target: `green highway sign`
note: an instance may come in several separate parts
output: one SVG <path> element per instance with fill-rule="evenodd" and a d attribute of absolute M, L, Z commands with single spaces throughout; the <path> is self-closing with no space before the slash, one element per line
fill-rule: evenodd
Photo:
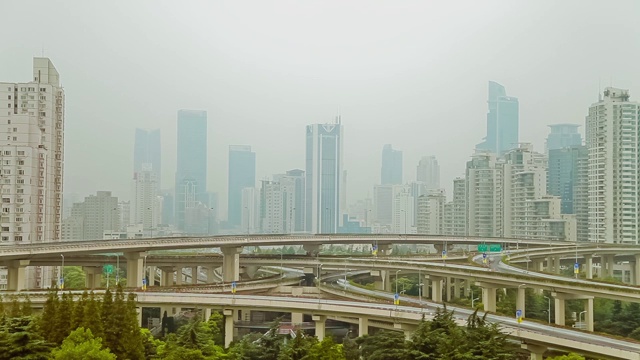
<path fill-rule="evenodd" d="M 502 251 L 502 248 L 500 244 L 490 244 L 489 249 L 492 252 L 498 252 Z"/>
<path fill-rule="evenodd" d="M 477 248 L 479 252 L 486 252 L 488 248 L 488 246 L 486 244 L 479 244 Z"/>
<path fill-rule="evenodd" d="M 114 266 L 112 265 L 106 265 L 103 267 L 103 271 L 107 273 L 108 274 L 114 273 L 113 272 L 113 270 Z"/>

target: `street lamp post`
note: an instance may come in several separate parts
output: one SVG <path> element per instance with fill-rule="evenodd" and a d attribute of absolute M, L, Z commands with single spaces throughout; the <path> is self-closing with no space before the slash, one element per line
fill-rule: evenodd
<path fill-rule="evenodd" d="M 148 286 L 147 269 L 147 265 L 146 267 L 147 261 L 147 255 L 145 255 L 143 261 L 143 290 L 146 290 L 146 287 Z"/>
<path fill-rule="evenodd" d="M 478 298 L 474 298 L 473 290 L 470 288 L 469 288 L 471 296 L 471 301 L 472 309 L 475 309 L 474 304 L 476 303 L 474 302 L 480 299 Z"/>
<path fill-rule="evenodd" d="M 119 272 L 120 268 L 119 264 L 119 254 L 116 254 L 117 259 L 116 270 L 115 281 L 116 287 L 119 283 Z"/>
<path fill-rule="evenodd" d="M 395 293 L 398 294 L 398 273 L 402 270 L 397 270 L 395 276 Z"/>
<path fill-rule="evenodd" d="M 551 311 L 550 313 L 551 303 L 551 299 L 549 297 L 545 296 L 544 296 L 548 301 L 548 311 L 547 309 L 548 315 L 548 322 L 550 325 Z"/>
<path fill-rule="evenodd" d="M 64 289 L 64 255 L 62 254 L 60 254 L 61 258 L 62 258 L 61 265 L 60 286 L 61 287 L 59 288 Z"/>

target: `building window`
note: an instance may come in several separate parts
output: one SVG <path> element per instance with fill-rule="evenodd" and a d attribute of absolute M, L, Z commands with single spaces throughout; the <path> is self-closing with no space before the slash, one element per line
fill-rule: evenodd
<path fill-rule="evenodd" d="M 11 151 L 6 151 L 5 150 L 4 155 L 11 155 Z"/>
<path fill-rule="evenodd" d="M 4 231 L 8 232 L 9 231 L 9 227 L 2 227 L 2 231 Z"/>
<path fill-rule="evenodd" d="M 22 236 L 15 236 L 15 241 L 22 241 Z"/>
<path fill-rule="evenodd" d="M 13 141 L 17 141 L 17 137 L 13 137 Z"/>
<path fill-rule="evenodd" d="M 8 198 L 2 198 L 2 202 L 5 203 L 10 203 L 10 199 Z"/>
<path fill-rule="evenodd" d="M 18 155 L 21 156 L 22 156 L 26 153 L 23 151 L 18 151 Z"/>
<path fill-rule="evenodd" d="M 9 237 L 7 236 L 2 236 L 2 241 L 8 241 L 9 239 Z"/>

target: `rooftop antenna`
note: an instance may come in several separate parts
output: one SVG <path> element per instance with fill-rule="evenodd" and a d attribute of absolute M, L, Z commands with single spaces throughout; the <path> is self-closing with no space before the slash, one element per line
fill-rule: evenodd
<path fill-rule="evenodd" d="M 602 101 L 601 88 L 601 80 L 599 77 L 598 90 L 598 101 Z"/>
<path fill-rule="evenodd" d="M 336 124 L 341 124 L 340 106 L 338 106 L 336 120 Z"/>

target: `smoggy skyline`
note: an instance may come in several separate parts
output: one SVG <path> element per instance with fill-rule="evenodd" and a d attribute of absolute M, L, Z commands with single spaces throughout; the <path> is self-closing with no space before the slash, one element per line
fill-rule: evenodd
<path fill-rule="evenodd" d="M 348 202 L 371 195 L 373 183 L 379 183 L 382 147 L 387 143 L 404 153 L 404 182 L 415 179 L 416 164 L 423 155 L 436 155 L 441 167 L 441 184 L 450 195 L 452 179 L 463 174 L 465 163 L 486 133 L 487 83 L 490 79 L 504 85 L 509 95 L 520 99 L 520 142 L 531 142 L 542 153 L 549 123 L 572 123 L 583 125 L 589 106 L 597 100 L 598 88 L 611 85 L 630 90 L 632 100 L 640 99 L 640 74 L 636 69 L 640 51 L 636 14 L 640 12 L 640 3 L 620 0 L 614 4 L 577 1 L 385 2 L 219 2 L 117 1 L 104 6 L 77 1 L 58 3 L 23 1 L 4 4 L 6 29 L 16 29 L 4 42 L 0 60 L 0 80 L 21 82 L 31 79 L 32 56 L 49 56 L 60 73 L 66 96 L 65 153 L 65 191 L 85 196 L 98 190 L 110 190 L 123 199 L 130 198 L 135 127 L 162 129 L 162 182 L 167 188 L 175 177 L 177 113 L 180 108 L 208 111 L 208 190 L 220 193 L 220 204 L 226 204 L 229 145 L 250 145 L 256 154 L 257 180 L 304 166 L 305 125 L 332 121 L 339 112 L 344 128 L 344 168 L 349 171 Z"/>

